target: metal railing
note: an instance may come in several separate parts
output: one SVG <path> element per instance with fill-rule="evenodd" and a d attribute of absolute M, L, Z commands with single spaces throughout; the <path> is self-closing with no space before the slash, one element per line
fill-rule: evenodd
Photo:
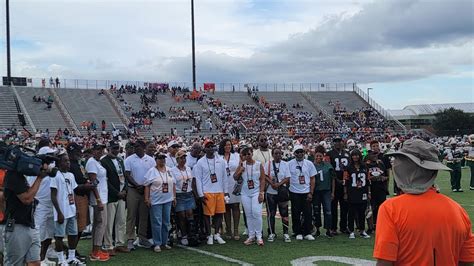
<path fill-rule="evenodd" d="M 54 89 L 50 88 L 48 90 L 50 95 L 53 96 L 54 102 L 58 109 L 61 115 L 65 120 L 65 121 L 69 128 L 72 128 L 74 134 L 82 135 L 78 128 L 77 125 L 69 113 L 69 112 L 65 106 L 57 93 Z"/>
<path fill-rule="evenodd" d="M 389 121 L 392 121 L 396 123 L 398 127 L 400 127 L 402 131 L 406 134 L 407 130 L 405 126 L 399 121 L 396 119 L 386 110 L 377 103 L 366 93 L 362 90 L 356 85 L 354 85 L 354 92 L 356 93 L 363 99 L 373 108 Z"/>
<path fill-rule="evenodd" d="M 25 106 L 21 98 L 12 82 L 11 84 L 11 88 L 13 92 L 20 107 L 21 111 L 28 122 L 28 123 L 33 131 L 34 132 L 36 132 L 36 128 Z"/>
<path fill-rule="evenodd" d="M 246 92 L 248 88 L 254 88 L 261 92 L 299 92 L 303 91 L 312 92 L 321 92 L 328 91 L 332 92 L 339 91 L 353 91 L 355 87 L 356 83 L 325 83 L 321 82 L 299 83 L 281 83 L 259 82 L 217 82 L 209 81 L 196 83 L 197 90 L 201 89 L 204 90 L 204 83 L 213 83 L 217 92 Z M 116 80 L 99 80 L 77 79 L 59 79 L 59 84 L 54 83 L 50 85 L 49 78 L 45 78 L 44 85 L 42 79 L 43 78 L 29 78 L 28 86 L 32 87 L 80 89 L 110 89 L 110 87 L 115 85 L 118 89 L 122 85 L 128 85 L 140 87 L 144 88 L 146 84 L 154 83 L 155 84 L 167 84 L 171 87 L 179 87 L 192 89 L 192 82 L 180 81 L 138 81 Z"/>

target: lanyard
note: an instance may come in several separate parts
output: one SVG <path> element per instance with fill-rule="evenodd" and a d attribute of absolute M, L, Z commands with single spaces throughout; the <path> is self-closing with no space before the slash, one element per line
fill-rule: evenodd
<path fill-rule="evenodd" d="M 300 172 L 300 176 L 303 175 L 303 170 L 304 162 L 303 160 L 303 164 L 300 166 L 299 162 L 296 160 L 297 168 Z"/>
<path fill-rule="evenodd" d="M 250 178 L 249 177 L 249 172 L 247 167 L 248 165 L 246 162 L 245 166 L 245 170 L 247 178 L 247 180 L 253 180 L 253 176 L 254 164 L 251 165 Z"/>
<path fill-rule="evenodd" d="M 183 171 L 180 171 L 182 170 L 178 168 L 178 170 L 179 170 L 182 177 L 183 183 L 189 179 L 188 170 L 187 172 L 186 166 L 184 171 L 186 175 L 186 179 L 185 176 L 184 178 Z"/>
<path fill-rule="evenodd" d="M 163 185 L 165 182 L 160 170 L 158 169 L 157 169 L 162 182 Z M 166 176 L 166 181 L 168 181 L 168 177 Z M 166 174 L 165 175 L 167 175 L 167 171 Z"/>
<path fill-rule="evenodd" d="M 211 170 L 208 158 L 206 156 L 207 165 L 208 163 L 208 168 L 210 175 L 212 175 L 216 173 L 215 171 L 216 169 L 216 161 L 214 157 L 213 161 L 214 160 L 213 162 L 214 164 L 213 171 L 211 171 Z"/>
<path fill-rule="evenodd" d="M 264 158 L 264 163 L 266 163 L 267 162 L 267 159 L 264 154 L 261 150 L 259 150 L 263 158 Z M 269 159 L 271 159 L 269 158 Z M 269 156 L 270 157 L 270 156 Z"/>
<path fill-rule="evenodd" d="M 73 191 L 71 181 L 67 178 L 66 177 L 63 172 L 59 171 L 63 177 L 65 181 L 67 193 L 70 194 L 72 194 Z"/>

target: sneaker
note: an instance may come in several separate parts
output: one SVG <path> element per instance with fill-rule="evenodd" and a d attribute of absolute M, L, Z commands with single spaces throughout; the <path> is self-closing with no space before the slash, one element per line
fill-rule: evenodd
<path fill-rule="evenodd" d="M 45 258 L 45 260 L 41 261 L 40 266 L 54 266 L 57 264 L 53 261 L 48 260 L 48 258 Z"/>
<path fill-rule="evenodd" d="M 214 236 L 214 240 L 217 241 L 218 244 L 226 244 L 226 242 L 221 238 L 220 234 L 215 234 Z"/>
<path fill-rule="evenodd" d="M 325 234 L 326 237 L 328 238 L 332 238 L 333 237 L 333 233 L 332 235 L 331 231 L 327 230 Z"/>
<path fill-rule="evenodd" d="M 341 230 L 342 235 L 343 234 L 348 234 L 346 235 L 350 234 L 349 230 L 347 229 L 343 229 L 345 230 Z"/>
<path fill-rule="evenodd" d="M 168 245 L 164 245 L 163 248 L 167 250 L 171 250 L 172 248 L 172 247 Z"/>
<path fill-rule="evenodd" d="M 310 234 L 307 235 L 303 238 L 306 240 L 313 241 L 316 239 Z"/>
<path fill-rule="evenodd" d="M 464 190 L 460 188 L 461 189 L 457 189 L 457 192 L 464 192 Z"/>
<path fill-rule="evenodd" d="M 214 237 L 211 235 L 207 237 L 207 245 L 213 245 L 213 243 Z"/>
<path fill-rule="evenodd" d="M 129 250 L 131 251 L 136 249 L 135 244 L 134 246 L 134 241 L 132 240 L 128 240 L 127 246 L 128 250 Z"/>
<path fill-rule="evenodd" d="M 248 235 L 248 231 L 247 228 L 246 228 L 243 233 L 243 235 Z"/>
<path fill-rule="evenodd" d="M 76 265 L 74 266 L 84 265 L 81 261 L 76 258 L 71 258 L 73 259 L 67 260 L 67 264 L 65 265 Z"/>
<path fill-rule="evenodd" d="M 284 242 L 289 243 L 291 242 L 291 239 L 289 235 L 288 234 L 284 234 Z"/>
<path fill-rule="evenodd" d="M 115 251 L 121 253 L 129 253 L 130 251 L 127 247 L 123 246 L 119 246 L 115 248 Z"/>
<path fill-rule="evenodd" d="M 275 234 L 270 234 L 268 237 L 268 241 L 271 242 L 273 242 L 276 236 Z"/>
<path fill-rule="evenodd" d="M 362 238 L 369 239 L 370 238 L 370 234 L 369 236 L 365 231 L 362 231 L 360 235 Z"/>
<path fill-rule="evenodd" d="M 296 240 L 303 240 L 303 236 L 300 234 L 296 236 Z"/>
<path fill-rule="evenodd" d="M 264 246 L 264 242 L 262 238 L 258 239 L 257 240 L 257 245 L 260 246 Z"/>
<path fill-rule="evenodd" d="M 470 190 L 474 190 L 474 187 L 470 186 L 469 188 Z"/>
<path fill-rule="evenodd" d="M 188 239 L 186 238 L 182 238 L 180 242 L 182 244 L 180 245 L 187 246 L 189 245 Z"/>
<path fill-rule="evenodd" d="M 147 240 L 139 240 L 138 245 L 140 247 L 148 249 L 152 247 L 152 244 Z"/>
<path fill-rule="evenodd" d="M 336 230 L 330 230 L 330 231 L 333 236 L 337 236 L 338 234 Z"/>
<path fill-rule="evenodd" d="M 99 261 L 104 262 L 109 260 L 110 258 L 107 254 L 100 251 L 95 251 L 97 252 L 92 252 L 89 257 L 90 259 L 90 261 Z"/>
<path fill-rule="evenodd" d="M 116 255 L 116 253 L 114 249 L 110 249 L 103 252 L 109 253 L 107 254 L 111 257 Z"/>
<path fill-rule="evenodd" d="M 457 189 L 452 189 L 452 192 L 457 192 Z"/>
<path fill-rule="evenodd" d="M 353 232 L 351 234 L 350 232 L 349 239 L 355 239 L 355 235 Z"/>
<path fill-rule="evenodd" d="M 84 264 L 86 263 L 87 259 L 87 257 L 82 255 L 76 250 L 76 259 L 77 259 L 83 263 Z"/>
<path fill-rule="evenodd" d="M 57 265 L 60 266 L 68 266 L 68 263 L 65 261 L 61 261 L 63 262 L 58 262 Z"/>
<path fill-rule="evenodd" d="M 255 242 L 255 239 L 253 238 L 248 238 L 248 239 L 244 241 L 244 245 L 248 245 L 246 246 L 251 245 Z"/>
<path fill-rule="evenodd" d="M 154 247 L 153 251 L 157 253 L 161 252 L 161 250 L 160 245 L 159 247 L 158 245 Z"/>
<path fill-rule="evenodd" d="M 314 237 L 319 237 L 321 234 L 319 230 L 318 230 L 314 233 Z"/>
<path fill-rule="evenodd" d="M 51 259 L 57 259 L 57 255 L 54 249 L 54 247 L 53 249 L 51 244 L 50 247 L 48 247 L 46 255 L 46 258 Z"/>

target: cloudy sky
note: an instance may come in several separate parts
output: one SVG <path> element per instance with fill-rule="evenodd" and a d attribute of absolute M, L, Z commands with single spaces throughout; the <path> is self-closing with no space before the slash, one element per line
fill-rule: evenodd
<path fill-rule="evenodd" d="M 385 108 L 396 109 L 411 104 L 429 103 L 474 102 L 474 1 L 469 0 L 195 0 L 197 67 L 197 82 L 255 82 L 266 83 L 319 82 L 357 82 L 362 89 L 372 86 L 371 96 Z M 64 78 L 115 80 L 172 81 L 191 81 L 190 0 L 11 0 L 12 67 L 14 76 L 41 77 L 57 76 Z M 2 37 L 1 52 L 5 55 L 5 19 L 0 24 Z M 2 56 L 1 73 L 6 73 L 6 58 Z M 4 15 L 5 7 L 1 4 L 0 10 Z"/>

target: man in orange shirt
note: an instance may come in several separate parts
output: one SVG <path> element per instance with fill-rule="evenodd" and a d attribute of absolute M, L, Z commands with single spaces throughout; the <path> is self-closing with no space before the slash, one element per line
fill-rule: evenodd
<path fill-rule="evenodd" d="M 407 140 L 399 151 L 389 154 L 395 157 L 393 166 L 394 178 L 403 194 L 397 197 L 388 200 L 383 203 L 379 210 L 374 251 L 373 255 L 377 260 L 377 265 L 472 265 L 474 261 L 474 241 L 469 216 L 461 206 L 450 198 L 438 193 L 434 186 L 434 181 L 439 170 L 451 170 L 438 161 L 436 146 L 421 140 Z"/>

